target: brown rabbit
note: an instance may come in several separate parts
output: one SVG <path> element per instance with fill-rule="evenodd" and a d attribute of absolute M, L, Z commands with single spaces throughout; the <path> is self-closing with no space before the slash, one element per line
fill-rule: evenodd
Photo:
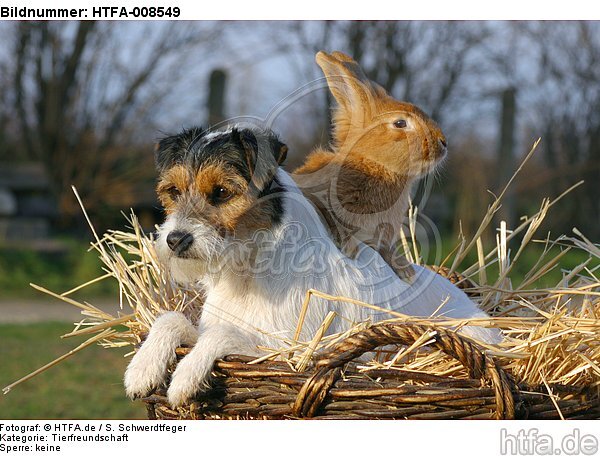
<path fill-rule="evenodd" d="M 318 148 L 309 155 L 304 164 L 294 171 L 292 176 L 305 195 L 316 205 L 326 222 L 337 245 L 349 256 L 357 255 L 358 240 L 376 249 L 401 278 L 410 280 L 414 273 L 413 268 L 398 251 L 399 233 L 408 208 L 410 191 L 416 181 L 433 170 L 446 155 L 446 139 L 439 126 L 415 105 L 395 100 L 380 86 L 367 78 L 357 63 L 349 56 L 337 51 L 330 54 L 321 51 L 316 54 L 316 61 L 324 73 L 330 90 L 337 102 L 333 117 L 333 144 L 330 150 Z"/>

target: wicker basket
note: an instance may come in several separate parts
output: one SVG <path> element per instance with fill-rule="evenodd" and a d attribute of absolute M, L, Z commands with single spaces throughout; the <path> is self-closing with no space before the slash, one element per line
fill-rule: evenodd
<path fill-rule="evenodd" d="M 544 385 L 519 385 L 494 358 L 486 355 L 481 347 L 453 332 L 436 327 L 437 336 L 431 345 L 460 362 L 470 378 L 461 378 L 434 375 L 394 368 L 369 371 L 369 375 L 358 372 L 353 361 L 362 354 L 389 344 L 410 345 L 433 328 L 428 325 L 409 323 L 381 323 L 350 336 L 335 345 L 317 361 L 312 370 L 304 373 L 294 372 L 287 363 L 272 361 L 250 364 L 251 358 L 232 355 L 216 362 L 214 387 L 194 401 L 191 405 L 173 410 L 168 406 L 164 390 L 145 398 L 149 419 L 214 419 L 225 418 L 280 419 L 293 418 L 338 419 L 552 419 L 560 418 L 589 419 L 600 417 L 600 396 L 598 388 L 580 388 L 552 385 L 554 397 L 550 398 Z M 181 348 L 177 351 L 179 359 L 190 350 Z"/>

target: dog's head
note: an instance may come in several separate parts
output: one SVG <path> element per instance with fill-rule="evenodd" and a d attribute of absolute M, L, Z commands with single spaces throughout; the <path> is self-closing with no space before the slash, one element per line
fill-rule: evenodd
<path fill-rule="evenodd" d="M 226 130 L 211 132 L 197 128 L 185 130 L 180 134 L 166 137 L 158 143 L 155 155 L 159 178 L 157 189 L 158 197 L 168 215 L 160 230 L 156 248 L 160 258 L 172 272 L 176 279 L 185 282 L 199 280 L 205 273 L 210 263 L 218 260 L 229 242 L 250 239 L 255 232 L 262 229 L 271 229 L 279 223 L 282 215 L 282 206 L 275 177 L 277 168 L 285 159 L 287 148 L 272 132 L 243 128 L 232 127 Z"/>

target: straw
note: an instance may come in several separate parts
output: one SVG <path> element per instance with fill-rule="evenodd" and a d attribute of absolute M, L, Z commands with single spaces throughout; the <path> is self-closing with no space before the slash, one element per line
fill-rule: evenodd
<path fill-rule="evenodd" d="M 372 322 L 350 322 L 346 331 L 334 335 L 327 332 L 336 314 L 329 312 L 316 334 L 303 334 L 304 319 L 313 299 L 317 298 L 352 306 L 359 306 L 387 314 L 391 321 L 425 323 L 441 328 L 457 329 L 467 324 L 498 328 L 507 336 L 501 345 L 487 347 L 488 353 L 501 361 L 519 383 L 541 385 L 555 392 L 554 385 L 583 387 L 600 386 L 600 248 L 577 229 L 573 229 L 573 236 L 560 236 L 554 240 L 537 234 L 542 222 L 555 203 L 580 184 L 575 184 L 554 200 L 544 200 L 536 212 L 522 218 L 515 228 L 502 222 L 497 227 L 491 224 L 509 184 L 488 208 L 475 235 L 469 241 L 461 236 L 443 263 L 451 264 L 450 273 L 455 272 L 470 253 L 476 255 L 477 261 L 463 270 L 464 277 L 457 283 L 465 283 L 467 276 L 474 285 L 467 292 L 490 313 L 490 317 L 473 319 L 425 318 L 412 317 L 348 297 L 330 295 L 319 290 L 306 290 L 292 340 L 281 339 L 281 347 L 268 349 L 255 363 L 273 359 L 281 360 L 301 371 L 309 368 L 315 356 L 348 336 L 368 327 Z M 96 342 L 107 348 L 134 346 L 142 341 L 158 314 L 167 311 L 182 311 L 194 324 L 199 319 L 203 300 L 203 290 L 178 285 L 163 267 L 157 257 L 153 240 L 144 233 L 133 213 L 128 216 L 129 230 L 107 232 L 101 238 L 81 205 L 94 237 L 92 248 L 103 262 L 104 272 L 97 278 L 61 294 L 33 284 L 35 289 L 80 309 L 83 317 L 74 330 L 62 337 L 93 336 L 76 349 L 5 388 L 5 392 L 62 361 L 82 349 Z M 464 378 L 468 376 L 461 364 L 438 351 L 428 349 L 429 335 L 410 347 L 397 349 L 384 364 L 374 359 L 360 367 L 365 374 L 377 368 L 396 368 L 400 363 L 405 371 Z M 118 285 L 122 314 L 115 316 L 102 311 L 91 304 L 72 299 L 71 294 L 101 280 L 115 280 Z M 408 221 L 409 234 L 400 233 L 406 256 L 423 265 L 416 239 L 416 209 L 411 209 Z M 534 244 L 542 244 L 543 252 L 518 285 L 513 282 L 512 274 L 520 265 L 526 251 Z M 552 286 L 536 287 L 550 272 L 563 266 L 562 279 Z M 568 252 L 579 252 L 585 255 L 580 264 L 567 269 L 561 264 Z M 538 145 L 537 141 L 509 183 L 513 182 Z M 483 240 L 488 234 L 497 233 L 496 242 L 485 246 Z M 114 331 L 115 326 L 122 326 L 124 330 Z"/>

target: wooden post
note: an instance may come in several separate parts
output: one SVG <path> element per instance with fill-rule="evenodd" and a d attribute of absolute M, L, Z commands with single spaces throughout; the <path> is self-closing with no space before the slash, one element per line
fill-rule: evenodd
<path fill-rule="evenodd" d="M 516 89 L 512 87 L 502 91 L 502 105 L 499 146 L 498 151 L 498 177 L 497 188 L 503 188 L 516 170 L 514 153 L 515 143 L 516 96 Z M 504 197 L 501 208 L 498 213 L 499 220 L 505 220 L 510 230 L 514 227 L 515 217 L 515 202 L 513 193 L 510 189 Z"/>
<path fill-rule="evenodd" d="M 209 126 L 213 126 L 225 120 L 224 105 L 224 101 L 226 81 L 227 76 L 224 70 L 218 69 L 211 72 L 209 83 L 209 92 L 207 106 L 208 104 L 208 120 Z"/>

